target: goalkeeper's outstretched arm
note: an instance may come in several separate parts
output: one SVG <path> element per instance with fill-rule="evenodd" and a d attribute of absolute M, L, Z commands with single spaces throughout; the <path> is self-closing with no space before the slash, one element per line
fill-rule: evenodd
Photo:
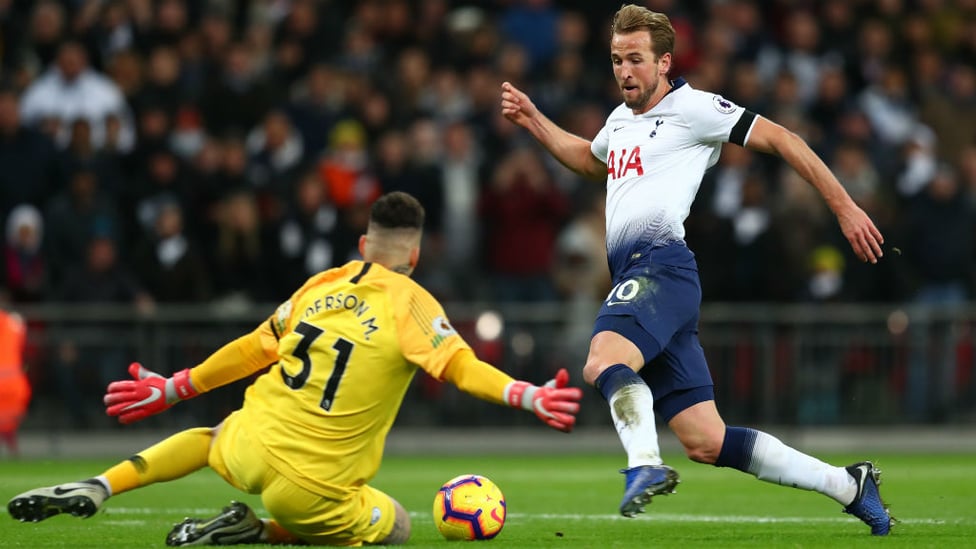
<path fill-rule="evenodd" d="M 535 413 L 538 418 L 552 428 L 565 432 L 570 432 L 574 426 L 583 392 L 577 387 L 568 387 L 569 374 L 565 369 L 560 369 L 554 378 L 542 386 L 537 386 L 525 381 L 516 380 L 493 366 L 478 359 L 472 350 L 464 349 L 455 353 L 445 371 L 443 377 L 463 391 L 487 401 L 524 409 Z"/>
<path fill-rule="evenodd" d="M 268 323 L 263 323 L 256 330 L 226 344 L 197 366 L 176 372 L 172 377 L 166 378 L 136 362 L 129 365 L 129 372 L 133 379 L 110 383 L 103 399 L 108 415 L 118 417 L 121 423 L 128 424 L 162 412 L 178 402 L 244 378 L 268 366 L 277 360 L 277 341 Z"/>

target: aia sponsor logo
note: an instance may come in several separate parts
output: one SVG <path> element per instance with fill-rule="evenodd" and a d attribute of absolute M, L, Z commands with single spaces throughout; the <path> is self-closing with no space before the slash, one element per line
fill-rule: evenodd
<path fill-rule="evenodd" d="M 644 174 L 644 170 L 640 155 L 640 146 L 637 146 L 630 150 L 626 149 L 614 150 L 610 151 L 607 159 L 608 177 L 612 180 L 635 175 L 640 176 Z"/>

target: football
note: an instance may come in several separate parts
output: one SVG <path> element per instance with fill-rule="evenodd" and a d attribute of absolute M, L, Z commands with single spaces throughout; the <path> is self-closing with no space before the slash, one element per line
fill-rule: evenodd
<path fill-rule="evenodd" d="M 434 522 L 441 534 L 448 540 L 486 540 L 494 538 L 503 528 L 506 517 L 506 504 L 503 494 L 496 484 L 484 476 L 472 474 L 465 474 L 454 478 L 442 485 L 435 497 L 433 507 Z"/>

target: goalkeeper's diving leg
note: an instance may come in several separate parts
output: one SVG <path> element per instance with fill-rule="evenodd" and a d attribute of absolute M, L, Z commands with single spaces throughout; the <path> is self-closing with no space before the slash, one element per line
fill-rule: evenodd
<path fill-rule="evenodd" d="M 207 466 L 208 453 L 216 429 L 200 427 L 182 431 L 119 463 L 98 476 L 81 481 L 34 489 L 18 495 L 10 500 L 7 507 L 11 517 L 24 522 L 37 522 L 58 514 L 66 513 L 74 516 L 86 518 L 95 514 L 109 497 L 143 486 L 177 479 Z"/>

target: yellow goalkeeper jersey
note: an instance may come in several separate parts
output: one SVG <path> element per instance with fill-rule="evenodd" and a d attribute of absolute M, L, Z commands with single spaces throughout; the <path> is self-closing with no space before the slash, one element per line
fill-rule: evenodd
<path fill-rule="evenodd" d="M 418 366 L 439 380 L 455 352 L 470 348 L 449 323 L 439 301 L 410 278 L 377 264 L 354 261 L 314 276 L 277 309 L 266 324 L 276 337 L 263 338 L 265 346 L 277 344 L 278 361 L 246 390 L 242 413 L 249 429 L 262 446 L 269 463 L 282 474 L 307 489 L 334 497 L 342 497 L 350 488 L 363 485 L 373 478 L 380 466 L 386 437 Z"/>

